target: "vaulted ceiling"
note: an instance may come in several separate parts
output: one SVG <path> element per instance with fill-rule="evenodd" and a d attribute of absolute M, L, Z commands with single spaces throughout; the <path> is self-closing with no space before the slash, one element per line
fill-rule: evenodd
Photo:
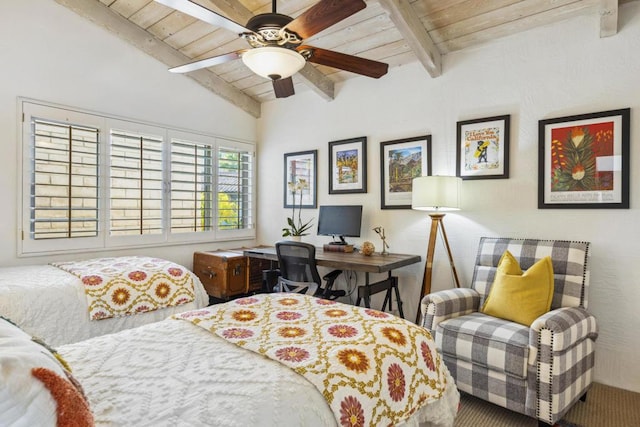
<path fill-rule="evenodd" d="M 425 78 L 436 78 L 442 74 L 442 57 L 451 52 L 465 49 L 536 27 L 584 14 L 596 14 L 600 20 L 600 37 L 617 34 L 619 0 L 366 0 L 366 8 L 306 40 L 305 44 L 387 63 L 391 67 L 418 61 L 425 67 Z M 152 0 L 55 0 L 60 4 L 103 27 L 170 67 L 246 48 L 247 42 L 230 31 L 213 26 Z M 255 117 L 260 117 L 260 103 L 274 99 L 272 83 L 250 71 L 240 59 L 184 74 Z M 296 94 L 311 90 L 329 101 L 337 95 L 333 84 L 355 77 L 364 78 L 352 73 L 325 66 L 308 64 L 293 77 Z M 271 12 L 271 0 L 192 0 L 197 3 L 244 26 L 255 14 Z M 278 0 L 277 11 L 295 18 L 319 0 Z"/>

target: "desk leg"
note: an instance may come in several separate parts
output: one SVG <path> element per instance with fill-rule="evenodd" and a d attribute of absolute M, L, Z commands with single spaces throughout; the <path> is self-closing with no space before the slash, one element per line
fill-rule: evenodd
<path fill-rule="evenodd" d="M 363 299 L 366 308 L 370 308 L 370 296 L 383 291 L 387 291 L 382 308 L 384 312 L 388 300 L 389 306 L 389 310 L 392 310 L 392 290 L 394 288 L 400 317 L 404 318 L 404 315 L 398 287 L 398 278 L 389 274 L 389 276 L 384 280 L 371 284 L 369 281 L 369 274 L 366 273 L 366 284 L 358 287 L 358 295 L 356 303 L 358 307 Z"/>
<path fill-rule="evenodd" d="M 388 310 L 392 312 L 392 290 L 394 286 L 394 283 L 392 279 L 391 272 L 389 272 L 388 275 L 387 281 L 389 281 L 389 285 L 386 292 L 384 301 L 382 306 L 382 310 L 385 310 L 385 308 L 388 302 Z"/>
<path fill-rule="evenodd" d="M 391 280 L 393 280 L 393 282 L 392 286 L 395 290 L 396 297 L 396 301 L 398 306 L 398 310 L 400 315 L 400 317 L 404 319 L 403 307 L 403 303 L 400 296 L 398 285 L 398 278 L 396 277 L 391 277 Z M 391 307 L 391 301 L 390 303 L 390 309 Z"/>
<path fill-rule="evenodd" d="M 359 306 L 363 298 L 364 300 L 366 308 L 370 308 L 370 295 L 372 294 L 370 286 L 370 277 L 368 272 L 365 272 L 365 286 L 358 286 L 358 296 L 356 302 L 356 306 Z"/>

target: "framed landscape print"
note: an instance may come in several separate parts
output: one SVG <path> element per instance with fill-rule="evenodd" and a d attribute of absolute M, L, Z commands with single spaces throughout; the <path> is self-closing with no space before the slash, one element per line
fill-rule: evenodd
<path fill-rule="evenodd" d="M 543 120 L 539 121 L 539 171 L 538 208 L 629 208 L 629 166 L 630 108 Z"/>
<path fill-rule="evenodd" d="M 497 179 L 509 177 L 509 149 L 510 115 L 500 116 L 457 122 L 456 169 L 456 175 L 465 180 L 474 179 Z"/>
<path fill-rule="evenodd" d="M 358 138 L 329 142 L 329 194 L 367 193 L 367 137 L 358 137 Z"/>
<path fill-rule="evenodd" d="M 431 135 L 425 135 L 412 138 L 381 142 L 380 146 L 381 154 L 381 209 L 411 209 L 412 189 L 412 182 L 413 178 L 425 175 L 431 175 Z"/>
<path fill-rule="evenodd" d="M 284 154 L 284 208 L 293 208 L 295 195 L 295 205 L 299 208 L 317 208 L 317 180 L 316 176 L 317 164 L 317 149 L 311 151 L 297 152 Z"/>

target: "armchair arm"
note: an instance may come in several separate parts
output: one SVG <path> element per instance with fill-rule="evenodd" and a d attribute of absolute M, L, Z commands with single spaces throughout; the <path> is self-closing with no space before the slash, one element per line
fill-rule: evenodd
<path fill-rule="evenodd" d="M 435 292 L 424 296 L 421 302 L 421 312 L 423 317 L 422 326 L 429 330 L 435 336 L 435 329 L 440 322 L 445 320 L 478 311 L 480 300 L 480 296 L 476 290 L 469 288 L 458 288 Z"/>
<path fill-rule="evenodd" d="M 595 346 L 594 342 L 598 335 L 596 319 L 582 307 L 564 307 L 549 312 L 536 319 L 530 326 L 529 339 L 529 355 L 528 382 L 533 385 L 529 391 L 526 405 L 528 414 L 536 415 L 538 419 L 552 425 L 565 414 L 574 402 L 585 394 L 592 381 L 595 358 L 594 354 Z"/>
<path fill-rule="evenodd" d="M 595 317 L 581 307 L 564 307 L 546 313 L 538 318 L 531 324 L 529 342 L 530 346 L 534 348 L 538 348 L 538 343 L 549 346 L 553 352 L 561 352 L 573 346 L 583 340 L 589 338 L 595 341 L 598 335 L 598 332 Z"/>

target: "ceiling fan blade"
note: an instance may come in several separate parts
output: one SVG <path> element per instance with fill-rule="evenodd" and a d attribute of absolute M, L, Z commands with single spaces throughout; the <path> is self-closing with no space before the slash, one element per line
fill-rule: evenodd
<path fill-rule="evenodd" d="M 239 59 L 246 50 L 241 50 L 233 52 L 201 60 L 196 61 L 179 66 L 175 67 L 169 69 L 170 72 L 177 73 L 185 73 L 193 71 L 200 69 L 209 67 L 227 62 L 234 60 Z"/>
<path fill-rule="evenodd" d="M 273 80 L 273 86 L 276 98 L 285 98 L 295 94 L 294 89 L 292 78 L 288 77 L 289 78 L 279 79 Z"/>
<path fill-rule="evenodd" d="M 386 74 L 388 70 L 388 64 L 376 61 L 354 56 L 333 51 L 309 46 L 299 46 L 296 50 L 301 51 L 307 50 L 311 52 L 311 56 L 307 60 L 314 63 L 344 70 L 374 78 L 378 78 Z"/>
<path fill-rule="evenodd" d="M 191 1 L 187 0 L 154 0 L 157 2 L 191 16 L 200 20 L 218 27 L 226 29 L 237 34 L 252 32 L 239 24 L 229 19 Z"/>
<path fill-rule="evenodd" d="M 303 39 L 308 38 L 321 31 L 339 22 L 366 7 L 366 3 L 362 0 L 321 0 L 285 26 L 285 29 L 294 32 Z"/>

